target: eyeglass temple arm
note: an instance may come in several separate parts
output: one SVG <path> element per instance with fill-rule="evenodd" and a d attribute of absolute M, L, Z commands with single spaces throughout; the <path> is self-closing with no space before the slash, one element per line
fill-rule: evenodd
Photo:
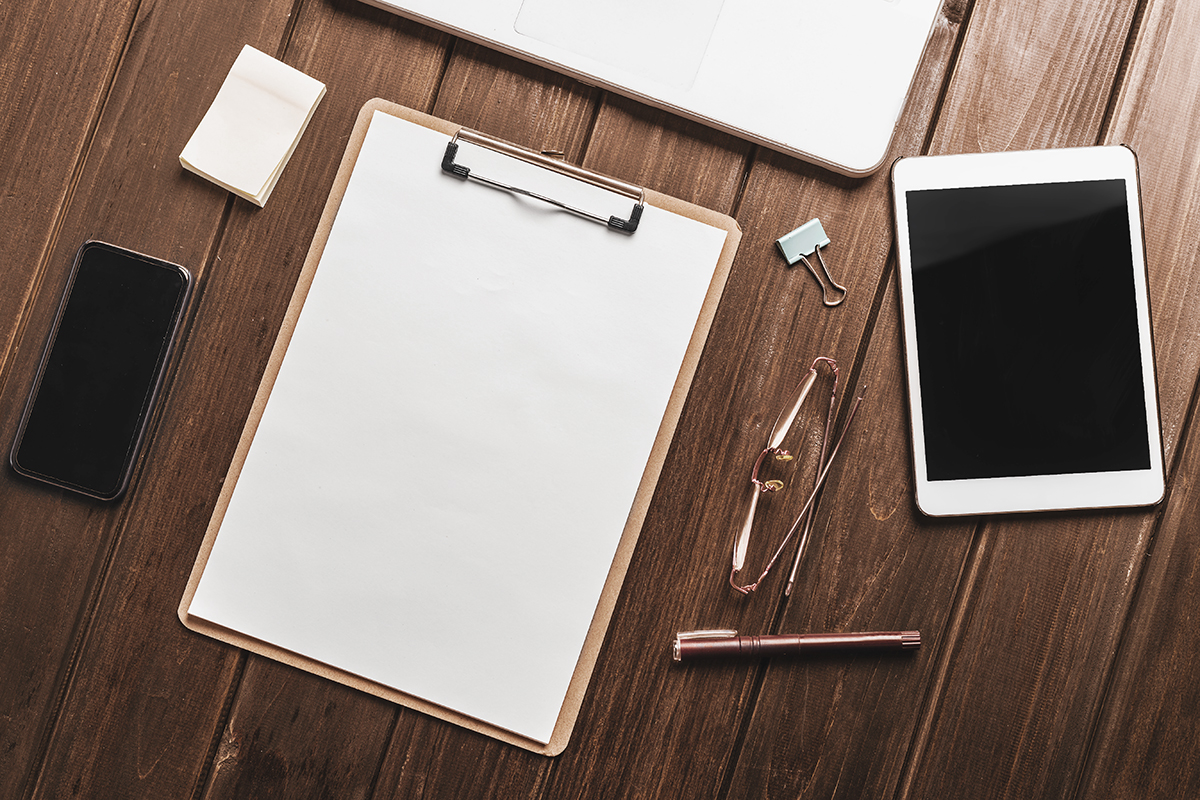
<path fill-rule="evenodd" d="M 798 568 L 807 547 L 815 513 L 816 504 L 815 500 L 798 517 L 782 543 L 779 552 L 787 544 L 802 519 L 804 523 L 793 564 L 785 589 L 785 596 L 790 596 Z M 829 405 L 818 463 L 818 472 L 824 470 L 830 458 L 830 434 L 834 417 L 839 373 L 836 364 L 831 362 L 834 374 L 834 386 Z M 843 429 L 843 437 L 865 390 L 864 385 Z M 819 487 L 814 485 L 814 497 Z"/>
<path fill-rule="evenodd" d="M 836 444 L 826 460 L 817 484 L 815 485 L 809 500 L 799 514 L 771 562 L 773 564 L 796 531 L 800 527 L 801 521 L 805 522 L 802 536 L 798 544 L 792 568 L 785 589 L 785 596 L 790 596 L 798 569 L 808 546 L 813 516 L 812 512 L 815 499 L 822 486 L 831 464 L 862 400 L 866 390 L 865 385 L 852 404 L 849 414 Z"/>
<path fill-rule="evenodd" d="M 788 533 L 764 568 L 761 574 L 754 583 L 742 586 L 735 583 L 736 576 L 741 568 L 735 557 L 734 568 L 730 577 L 730 585 L 739 592 L 747 595 L 753 592 L 768 573 L 796 531 L 815 500 L 828 475 L 833 462 L 865 394 L 865 385 L 854 401 L 836 443 L 830 451 L 812 490 Z M 758 493 L 756 492 L 743 534 L 748 541 L 748 532 L 753 515 Z M 804 550 L 800 550 L 797 555 L 791 576 L 792 580 Z M 807 528 L 804 541 L 800 544 L 802 548 L 807 544 Z M 743 548 L 742 556 L 744 564 L 745 551 Z"/>

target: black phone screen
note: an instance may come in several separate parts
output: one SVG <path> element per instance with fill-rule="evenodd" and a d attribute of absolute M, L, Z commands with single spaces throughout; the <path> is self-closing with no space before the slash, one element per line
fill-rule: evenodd
<path fill-rule="evenodd" d="M 125 489 L 158 391 L 190 287 L 190 274 L 182 267 L 99 242 L 87 242 L 80 250 L 9 460 L 16 472 L 103 499 L 116 499 Z"/>

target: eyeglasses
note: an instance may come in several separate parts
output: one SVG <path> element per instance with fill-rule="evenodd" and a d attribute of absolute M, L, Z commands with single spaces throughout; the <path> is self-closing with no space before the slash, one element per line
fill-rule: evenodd
<path fill-rule="evenodd" d="M 750 480 L 752 491 L 750 505 L 745 521 L 734 543 L 730 585 L 740 593 L 748 595 L 756 590 L 802 524 L 803 530 L 785 592 L 789 596 L 799 565 L 807 546 L 812 523 L 815 501 L 865 392 L 865 386 L 853 402 L 838 439 L 830 450 L 829 443 L 838 392 L 838 367 L 834 360 L 823 356 L 815 359 L 807 376 L 799 383 L 771 431 L 767 445 L 755 461 Z M 827 365 L 833 375 L 833 383 L 817 469 L 818 473 L 813 488 L 795 521 L 757 579 L 753 583 L 742 585 L 737 584 L 737 577 L 744 565 L 759 499 L 762 495 L 776 492 L 784 488 L 784 482 L 778 479 L 762 480 L 758 474 L 769 456 L 778 461 L 791 461 L 794 457 L 781 446 L 818 377 L 818 367 L 821 363 Z"/>

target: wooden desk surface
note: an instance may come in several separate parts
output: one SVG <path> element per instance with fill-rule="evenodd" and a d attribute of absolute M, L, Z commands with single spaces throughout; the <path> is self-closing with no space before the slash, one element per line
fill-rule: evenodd
<path fill-rule="evenodd" d="M 0 3 L 0 427 L 7 448 L 73 253 L 84 238 L 102 238 L 186 264 L 199 280 L 181 348 L 130 495 L 103 506 L 0 476 L 0 798 L 607 798 L 876 797 L 921 798 L 1173 798 L 1200 795 L 1200 686 L 1192 662 L 1200 643 L 1196 393 L 1200 365 L 1196 209 L 1200 201 L 1200 4 L 1174 0 L 947 1 L 894 144 L 894 155 L 1127 143 L 1140 154 L 1169 491 L 1154 510 L 935 521 L 920 516 L 913 501 L 885 170 L 865 180 L 846 179 L 346 0 L 267 0 L 243 4 L 196 0 Z M 745 234 L 570 746 L 556 759 L 535 756 L 185 631 L 176 607 L 358 108 L 377 95 L 733 215 Z M 838 357 L 852 381 L 873 387 L 830 484 L 811 550 L 790 603 L 771 587 L 748 601 L 725 589 L 732 528 L 744 496 L 736 490 L 785 396 L 816 354 Z M 243 43 L 273 54 L 327 83 L 329 91 L 265 209 L 260 210 L 181 170 L 176 159 Z M 926 643 L 914 658 L 850 658 L 672 667 L 666 642 L 677 629 L 720 626 L 755 631 L 921 628 Z M 773 239 L 815 215 L 831 234 L 830 267 L 852 290 L 844 307 L 825 309 L 808 274 L 782 267 Z M 764 30 L 764 46 L 792 46 L 803 63 L 803 38 Z"/>

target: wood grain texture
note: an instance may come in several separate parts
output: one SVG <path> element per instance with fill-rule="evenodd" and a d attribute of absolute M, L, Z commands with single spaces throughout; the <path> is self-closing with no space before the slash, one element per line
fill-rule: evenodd
<path fill-rule="evenodd" d="M 25 317 L 22 311 L 37 288 L 42 272 L 35 267 L 42 263 L 58 222 L 61 208 L 72 187 L 83 152 L 87 148 L 126 39 L 135 3 L 121 2 L 82 11 L 70 1 L 45 3 L 36 15 L 15 3 L 0 7 L 0 96 L 6 100 L 0 127 L 0 221 L 5 268 L 0 271 L 0 388 L 7 382 L 14 343 Z"/>
<path fill-rule="evenodd" d="M 49 268 L 51 284 L 61 289 L 62 264 L 44 262 L 55 237 L 64 202 L 70 194 L 121 53 L 133 11 L 129 3 L 81 11 L 75 3 L 46 3 L 35 16 L 14 3 L 0 7 L 0 95 L 5 101 L 0 122 L 0 312 L 0 418 L 12 421 L 23 403 L 32 359 L 19 359 L 18 345 L 30 319 L 29 306 Z M 89 592 L 97 543 L 85 541 L 79 549 L 78 516 L 60 504 L 30 513 L 40 494 L 30 487 L 4 486 L 0 491 L 0 677 L 0 797 L 16 796 L 28 778 L 53 712 L 60 672 L 71 650 L 81 603 Z M 32 355 L 40 349 L 41 328 L 34 327 L 25 351 Z"/>
<path fill-rule="evenodd" d="M 963 594 L 948 638 L 944 666 L 934 690 L 903 797 L 940 797 L 967 794 L 978 797 L 1063 796 L 1072 790 L 1082 771 L 1090 726 L 1103 700 L 1105 683 L 1155 518 L 1153 509 L 1125 512 L 997 518 L 985 522 L 964 573 L 975 576 Z M 1087 145 L 1099 141 L 1108 98 L 1133 18 L 1134 4 L 1099 4 L 1083 17 L 1074 9 L 1044 9 L 1035 18 L 1015 18 L 1026 10 L 1011 4 L 981 3 L 975 5 L 966 42 L 933 142 L 935 152 Z"/>
<path fill-rule="evenodd" d="M 1200 602 L 1200 561 L 1195 540 L 1196 520 L 1200 512 L 1200 495 L 1196 494 L 1197 454 L 1194 434 L 1184 447 L 1178 475 L 1170 501 L 1148 557 L 1141 588 L 1118 659 L 1078 797 L 1084 798 L 1189 797 L 1200 794 L 1200 776 L 1194 756 L 1200 744 L 1200 690 L 1196 678 L 1196 654 L 1200 648 L 1195 609 Z"/>
<path fill-rule="evenodd" d="M 241 45 L 220 40 L 222 31 L 255 42 L 281 37 L 280 15 L 269 7 L 229 14 L 219 23 L 200 9 L 162 9 L 143 3 L 123 45 L 122 63 L 106 99 L 92 142 L 47 261 L 48 276 L 31 308 L 27 336 L 39 339 L 47 329 L 76 247 L 87 238 L 101 238 L 185 264 L 202 281 L 205 263 L 227 199 L 207 185 L 179 182 L 176 155 L 198 118 L 182 119 L 190 75 L 214 76 L 212 93 Z M 135 501 L 101 505 L 19 482 L 0 500 L 17 504 L 11 517 L 6 508 L 0 515 L 15 522 L 14 535 L 46 539 L 62 569 L 38 584 L 26 583 L 27 591 L 41 594 L 44 600 L 25 618 L 8 618 L 16 626 L 69 634 L 56 658 L 51 653 L 21 677 L 22 682 L 49 682 L 65 699 L 52 730 L 36 787 L 43 796 L 65 797 L 121 791 L 114 788 L 129 776 L 153 782 L 176 774 L 177 765 L 163 762 L 163 753 L 187 740 L 206 742 L 203 728 L 173 728 L 170 736 L 144 736 L 139 720 L 163 720 L 171 711 L 186 714 L 187 703 L 175 700 L 173 691 L 160 686 L 143 660 L 154 645 L 110 653 L 123 666 L 100 690 L 88 695 L 94 713 L 72 714 L 69 683 L 95 632 L 89 625 L 123 526 L 133 516 L 137 530 L 159 533 L 157 510 L 139 518 L 131 509 Z M 30 342 L 15 362 L 15 383 L 28 387 L 41 343 Z M 142 598 L 118 596 L 105 622 L 118 625 Z M 96 735 L 102 722 L 122 721 L 127 738 Z M 55 629 L 56 616 L 70 614 L 77 624 Z M 20 574 L 27 566 L 19 558 L 0 567 Z M 134 480 L 154 483 L 139 466 Z M 11 421 L 9 398 L 16 400 L 14 392 L 5 399 L 5 420 Z M 126 702 L 117 704 L 119 685 L 126 691 Z M 179 651 L 164 647 L 162 654 L 179 658 Z M 140 577 L 163 583 L 152 572 Z M 167 439 L 162 425 L 151 428 Z M 26 766 L 32 779 L 37 763 Z M 167 474 L 157 473 L 158 481 L 170 480 Z"/>
<path fill-rule="evenodd" d="M 800 270 L 771 295 L 822 337 L 808 344 L 793 330 L 787 351 L 834 355 L 844 366 L 845 390 L 868 389 L 831 478 L 793 594 L 783 608 L 777 632 L 921 629 L 923 649 L 912 657 L 888 658 L 833 657 L 811 661 L 776 660 L 768 666 L 731 783 L 729 796 L 863 797 L 892 795 L 899 782 L 936 659 L 974 527 L 970 521 L 931 522 L 919 515 L 912 500 L 898 307 L 889 266 L 891 219 L 888 172 L 841 187 L 778 156 L 763 159 L 752 174 L 742 210 L 748 229 L 782 232 L 809 217 L 818 216 L 832 239 L 826 258 L 853 291 L 842 308 L 822 309 L 815 282 Z M 890 158 L 919 153 L 928 134 L 946 70 L 958 38 L 961 16 L 949 13 L 938 22 L 907 112 L 901 121 Z M 779 602 L 781 582 L 770 589 L 770 601 Z"/>
<path fill-rule="evenodd" d="M 598 114 L 584 164 L 587 168 L 712 209 L 727 213 L 734 211 L 742 175 L 755 148 L 748 143 L 613 94 L 607 94 Z"/>
<path fill-rule="evenodd" d="M 45 159 L 49 190 L 62 180 L 55 162 L 87 143 L 87 160 L 73 170 L 70 205 L 60 215 L 57 208 L 46 208 L 47 220 L 30 220 L 30 233 L 42 229 L 45 278 L 38 276 L 39 258 L 30 250 L 28 260 L 6 261 L 6 274 L 22 273 L 28 286 L 40 286 L 24 312 L 15 306 L 5 320 L 25 317 L 23 342 L 11 363 L 0 415 L 8 432 L 13 429 L 76 248 L 87 238 L 104 238 L 171 259 L 201 265 L 226 199 L 215 193 L 179 189 L 159 165 L 164 137 L 182 132 L 176 113 L 180 71 L 188 65 L 201 74 L 217 73 L 215 64 L 229 48 L 217 45 L 215 31 L 194 25 L 195 45 L 190 49 L 172 45 L 170 55 L 161 50 L 171 32 L 147 19 L 153 9 L 145 7 L 136 22 L 119 6 L 97 11 L 95 18 L 63 5 L 45 9 L 51 15 L 37 20 L 48 41 L 59 41 L 55 33 L 84 27 L 82 41 L 63 35 L 63 45 L 75 44 L 86 68 L 115 70 L 118 56 L 122 67 L 111 87 L 95 85 L 89 90 L 77 77 L 70 53 L 48 49 L 43 63 L 30 56 L 40 78 L 62 71 L 68 82 L 47 81 L 41 102 L 62 101 L 65 116 L 55 135 L 45 138 L 68 149 Z M 123 506 L 102 506 L 15 480 L 0 494 L 5 546 L 28 552 L 33 558 L 15 555 L 0 565 L 6 630 L 32 632 L 32 636 L 5 643 L 4 652 L 25 665 L 8 673 L 4 688 L 23 704 L 12 728 L 21 738 L 20 753 L 3 772 L 6 780 L 33 780 L 45 733 L 51 731 L 55 702 L 84 634 L 93 598 L 115 539 L 114 530 L 127 514 Z M 262 18 L 230 14 L 225 29 L 252 40 L 261 33 Z M 41 167 L 37 152 L 16 151 L 32 175 Z M 160 49 L 153 70 L 143 61 L 156 38 Z M 208 219 L 209 233 L 195 236 L 198 221 Z M 153 212 L 157 225 L 146 225 L 146 213 Z M 76 98 L 69 91 L 74 83 L 81 92 Z M 147 203 L 139 211 L 131 198 Z M 96 76 L 107 82 L 112 75 L 104 72 Z M 45 224 L 58 216 L 53 231 Z"/>
<path fill-rule="evenodd" d="M 579 163 L 598 100 L 598 91 L 566 77 L 469 43 L 458 41 L 431 114 L 533 150 L 559 153 L 569 162 Z"/>
<path fill-rule="evenodd" d="M 101 784 L 91 770 L 102 771 L 111 796 L 188 797 L 206 781 L 210 748 L 218 743 L 209 796 L 243 791 L 248 785 L 305 795 L 315 785 L 340 797 L 339 784 L 361 791 L 363 775 L 372 781 L 395 710 L 389 706 L 306 675 L 298 677 L 276 664 L 250 663 L 245 688 L 237 686 L 239 652 L 182 628 L 175 613 L 177 606 L 313 232 L 351 126 L 361 104 L 374 95 L 395 92 L 410 104 L 430 106 L 444 60 L 445 41 L 421 29 L 413 36 L 393 17 L 319 6 L 298 25 L 311 25 L 315 37 L 328 34 L 351 44 L 365 32 L 380 49 L 375 62 L 350 49 L 301 53 L 288 60 L 327 83 L 329 91 L 264 210 L 236 200 L 208 273 L 162 426 L 147 460 L 157 465 L 129 499 L 130 517 L 113 560 L 84 663 L 75 678 L 63 718 L 74 722 L 59 735 L 45 769 L 45 796 L 66 796 L 66 786 Z M 174 755 L 150 770 L 144 757 L 131 764 L 125 745 L 134 734 Z M 163 682 L 165 695 L 187 697 L 150 714 L 137 704 L 149 680 Z M 375 756 L 354 769 L 340 769 L 333 741 L 362 755 L 352 744 L 368 737 Z M 220 728 L 222 710 L 234 691 L 242 705 L 234 707 L 226 730 Z M 321 708 L 303 724 L 279 709 Z M 354 71 L 328 59 L 331 53 L 354 59 Z M 388 39 L 380 39 L 379 25 L 392 26 Z M 293 46 L 310 29 L 292 31 Z M 276 8 L 271 18 L 284 21 L 287 15 Z M 319 203 L 296 202 L 303 197 L 321 198 Z M 187 730 L 192 738 L 181 742 L 177 733 Z"/>
<path fill-rule="evenodd" d="M 142 476 L 137 489 L 110 518 L 100 518 L 95 527 L 126 524 L 99 612 L 102 623 L 91 632 L 85 665 L 76 676 L 42 780 L 45 796 L 65 796 L 78 772 L 85 787 L 96 771 L 104 772 L 106 789 L 123 796 L 178 796 L 189 793 L 213 732 L 204 733 L 204 719 L 212 726 L 224 702 L 221 687 L 227 685 L 236 652 L 226 652 L 183 630 L 173 612 L 233 447 L 240 421 L 228 414 L 230 394 L 212 390 L 232 384 L 230 364 L 220 356 L 229 354 L 238 337 L 233 333 L 216 341 L 218 353 L 198 362 L 206 366 L 189 391 L 172 391 L 164 404 L 177 413 L 161 425 L 148 459 L 158 467 Z M 152 118 L 164 112 L 161 103 L 145 104 L 151 75 L 187 80 L 198 74 L 207 77 L 209 85 L 200 88 L 162 147 L 168 154 L 150 161 L 116 159 L 125 169 L 155 171 L 164 163 L 175 167 L 159 178 L 172 188 L 162 190 L 182 202 L 196 190 L 215 199 L 209 218 L 209 238 L 215 234 L 228 195 L 178 169 L 176 155 L 203 113 L 241 43 L 231 42 L 228 48 L 211 48 L 212 32 L 176 27 L 178 16 L 156 31 L 152 20 L 142 27 L 148 42 L 160 35 L 158 60 L 167 70 L 131 69 L 127 78 L 136 85 L 131 102 Z M 297 272 L 306 245 L 298 231 L 277 223 L 272 236 L 262 238 L 273 250 L 260 253 L 256 268 L 269 276 L 290 258 L 281 245 L 291 247 Z M 173 766 L 175 774 L 157 767 L 161 751 L 135 751 L 125 745 L 132 740 L 158 743 L 149 747 L 184 748 L 175 735 L 183 718 L 193 721 L 192 761 Z M 275 26 L 267 42 L 260 32 L 248 27 L 240 34 L 268 52 L 277 50 L 291 4 L 259 9 Z M 178 38 L 191 34 L 199 51 L 213 50 L 213 65 L 173 64 L 161 49 L 177 49 Z M 173 692 L 166 688 L 153 693 L 159 702 L 145 706 L 139 701 L 161 680 L 210 688 L 203 694 L 185 693 L 194 703 L 170 702 Z M 276 190 L 276 209 L 286 210 L 289 183 L 305 158 L 301 149 Z M 250 327 L 250 341 L 273 339 L 251 312 L 235 316 Z M 229 274 L 239 298 L 253 298 L 248 271 Z M 186 474 L 208 498 L 206 506 L 170 480 Z M 186 237 L 203 215 L 191 214 L 190 225 L 164 219 L 165 231 Z M 120 129 L 133 137 L 145 137 L 144 127 L 130 108 Z M 195 443 L 209 440 L 207 433 L 227 444 L 223 461 Z M 203 252 L 181 260 L 207 285 Z M 320 208 L 306 208 L 310 234 Z M 245 402 L 242 419 L 254 390 L 242 381 Z M 333 170 L 326 169 L 324 186 L 312 192 L 327 191 Z M 214 435 L 209 423 L 224 423 L 223 435 Z M 173 581 L 163 580 L 169 563 L 175 567 Z M 319 148 L 307 156 L 327 164 Z M 188 375 L 186 347 L 180 371 Z M 170 485 L 167 499 L 154 489 Z M 255 219 L 274 211 L 248 211 Z M 200 16 L 212 25 L 212 14 Z M 209 318 L 216 328 L 220 315 Z"/>
<path fill-rule="evenodd" d="M 396 713 L 393 705 L 371 695 L 328 682 L 321 678 L 256 658 L 249 663 L 238 687 L 238 694 L 214 757 L 204 798 L 264 796 L 286 798 L 331 797 L 368 798 Z"/>
<path fill-rule="evenodd" d="M 1119 654 L 1079 796 L 1089 798 L 1192 796 L 1200 792 L 1200 777 L 1193 755 L 1200 744 L 1195 656 L 1200 646 L 1193 612 L 1200 600 L 1200 554 L 1195 539 L 1198 499 L 1195 492 L 1197 429 L 1185 414 L 1194 396 L 1200 357 L 1195 346 L 1197 327 L 1195 304 L 1200 259 L 1195 231 L 1196 208 L 1200 197 L 1200 163 L 1196 143 L 1200 130 L 1200 70 L 1195 57 L 1200 40 L 1200 9 L 1189 3 L 1151 2 L 1144 11 L 1127 73 L 1116 102 L 1108 141 L 1127 143 L 1139 155 L 1163 422 L 1169 453 L 1182 449 L 1167 506 L 1147 554 L 1138 593 Z"/>
<path fill-rule="evenodd" d="M 1200 294 L 1195 215 L 1200 203 L 1200 10 L 1180 0 L 947 1 L 900 127 L 892 155 L 1126 142 L 1139 154 L 1169 489 L 1163 509 L 932 521 L 914 508 L 886 170 L 864 180 L 847 179 L 371 8 L 355 0 L 269 0 L 242 8 L 203 0 L 104 0 L 86 9 L 52 0 L 35 15 L 12 3 L 0 9 L 0 430 L 13 430 L 75 248 L 92 235 L 185 263 L 199 279 L 185 335 L 131 493 L 116 506 L 95 505 L 0 474 L 0 797 L 658 798 L 662 797 L 1177 798 L 1198 792 L 1194 608 L 1200 597 L 1200 551 L 1193 542 L 1200 441 L 1193 418 L 1200 363 L 1194 298 Z M 745 233 L 571 741 L 562 756 L 546 759 L 193 634 L 174 614 L 359 107 L 377 95 L 735 216 Z M 732 536 L 744 510 L 746 475 L 784 398 L 819 353 L 839 359 L 844 384 L 870 388 L 825 494 L 812 544 L 790 601 L 779 596 L 788 565 L 778 565 L 756 597 L 736 597 L 727 585 Z M 327 83 L 329 90 L 266 208 L 259 210 L 179 168 L 176 159 L 242 45 L 249 42 Z M 679 629 L 729 626 L 748 632 L 920 627 L 925 645 L 910 656 L 673 666 L 667 644 Z M 811 275 L 782 265 L 773 240 L 813 216 L 830 232 L 829 267 L 852 291 L 844 307 L 824 309 Z M 756 562 L 803 497 L 798 484 L 763 508 L 750 559 Z M 810 404 L 793 448 L 807 465 L 819 448 L 820 408 Z"/>
<path fill-rule="evenodd" d="M 1089 0 L 1067 6 L 981 0 L 972 6 L 970 27 L 946 97 L 931 146 L 930 153 L 969 153 L 1096 144 L 1136 5 L 1132 0 Z"/>

